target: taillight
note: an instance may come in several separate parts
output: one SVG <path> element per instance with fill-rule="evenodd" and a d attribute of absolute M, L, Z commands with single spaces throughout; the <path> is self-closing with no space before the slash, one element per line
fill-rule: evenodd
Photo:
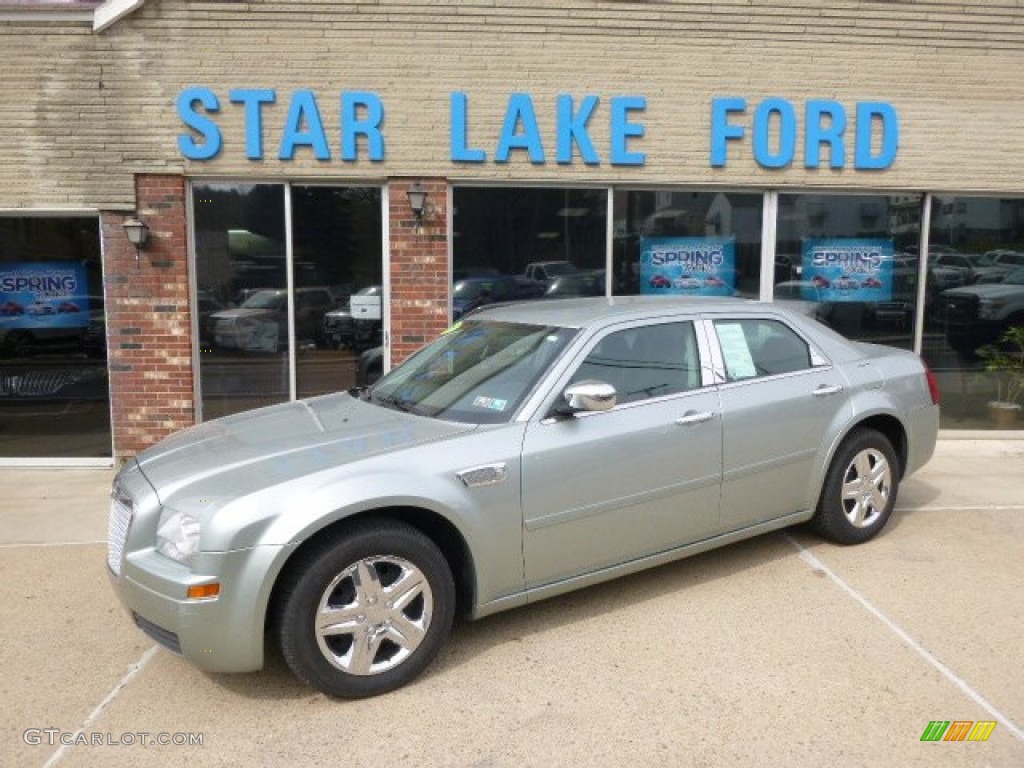
<path fill-rule="evenodd" d="M 935 405 L 939 405 L 941 400 L 941 396 L 936 376 L 927 365 L 922 361 L 929 391 L 932 402 Z"/>

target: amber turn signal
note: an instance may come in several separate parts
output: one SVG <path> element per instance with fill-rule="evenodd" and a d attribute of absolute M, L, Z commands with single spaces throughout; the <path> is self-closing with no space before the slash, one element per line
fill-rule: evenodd
<path fill-rule="evenodd" d="M 190 586 L 187 591 L 187 597 L 190 599 L 208 599 L 218 597 L 220 590 L 220 583 L 212 583 L 210 584 L 203 584 Z"/>

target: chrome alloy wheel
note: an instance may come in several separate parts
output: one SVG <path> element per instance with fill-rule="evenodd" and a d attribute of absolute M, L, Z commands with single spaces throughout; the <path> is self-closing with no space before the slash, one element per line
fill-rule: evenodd
<path fill-rule="evenodd" d="M 327 587 L 321 596 L 315 618 L 315 630 L 318 647 L 326 660 L 335 667 L 350 674 L 363 676 L 380 674 L 398 666 L 414 652 L 423 640 L 429 628 L 434 610 L 433 594 L 427 579 L 415 565 L 401 557 L 382 555 L 364 558 L 346 568 Z"/>
<path fill-rule="evenodd" d="M 891 467 L 883 452 L 873 448 L 867 448 L 857 453 L 846 469 L 842 487 L 842 505 L 844 514 L 851 525 L 857 528 L 867 528 L 874 524 L 886 508 L 891 494 L 893 476 Z"/>

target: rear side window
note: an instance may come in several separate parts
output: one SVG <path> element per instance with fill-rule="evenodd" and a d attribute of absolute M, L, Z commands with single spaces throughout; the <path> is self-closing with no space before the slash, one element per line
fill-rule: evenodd
<path fill-rule="evenodd" d="M 778 321 L 765 319 L 715 320 L 715 327 L 724 360 L 728 382 L 800 371 L 812 367 L 811 354 L 808 344 L 788 326 Z"/>

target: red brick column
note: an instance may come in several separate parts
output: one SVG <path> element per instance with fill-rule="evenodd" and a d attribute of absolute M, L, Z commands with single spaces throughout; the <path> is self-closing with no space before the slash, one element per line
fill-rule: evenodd
<path fill-rule="evenodd" d="M 417 179 L 392 179 L 389 183 L 391 311 L 391 365 L 400 363 L 419 347 L 438 336 L 448 324 L 449 278 L 447 231 L 447 182 L 443 179 L 418 179 L 428 194 L 424 217 L 418 226 L 410 208 L 407 191 Z"/>
<path fill-rule="evenodd" d="M 136 260 L 136 249 L 128 242 L 122 225 L 129 215 L 105 211 L 101 217 L 105 272 L 105 301 L 115 457 L 130 457 L 170 433 L 194 423 L 193 368 L 186 237 L 185 179 L 176 175 L 139 175 L 136 180 L 137 216 L 149 226 L 149 243 Z"/>

